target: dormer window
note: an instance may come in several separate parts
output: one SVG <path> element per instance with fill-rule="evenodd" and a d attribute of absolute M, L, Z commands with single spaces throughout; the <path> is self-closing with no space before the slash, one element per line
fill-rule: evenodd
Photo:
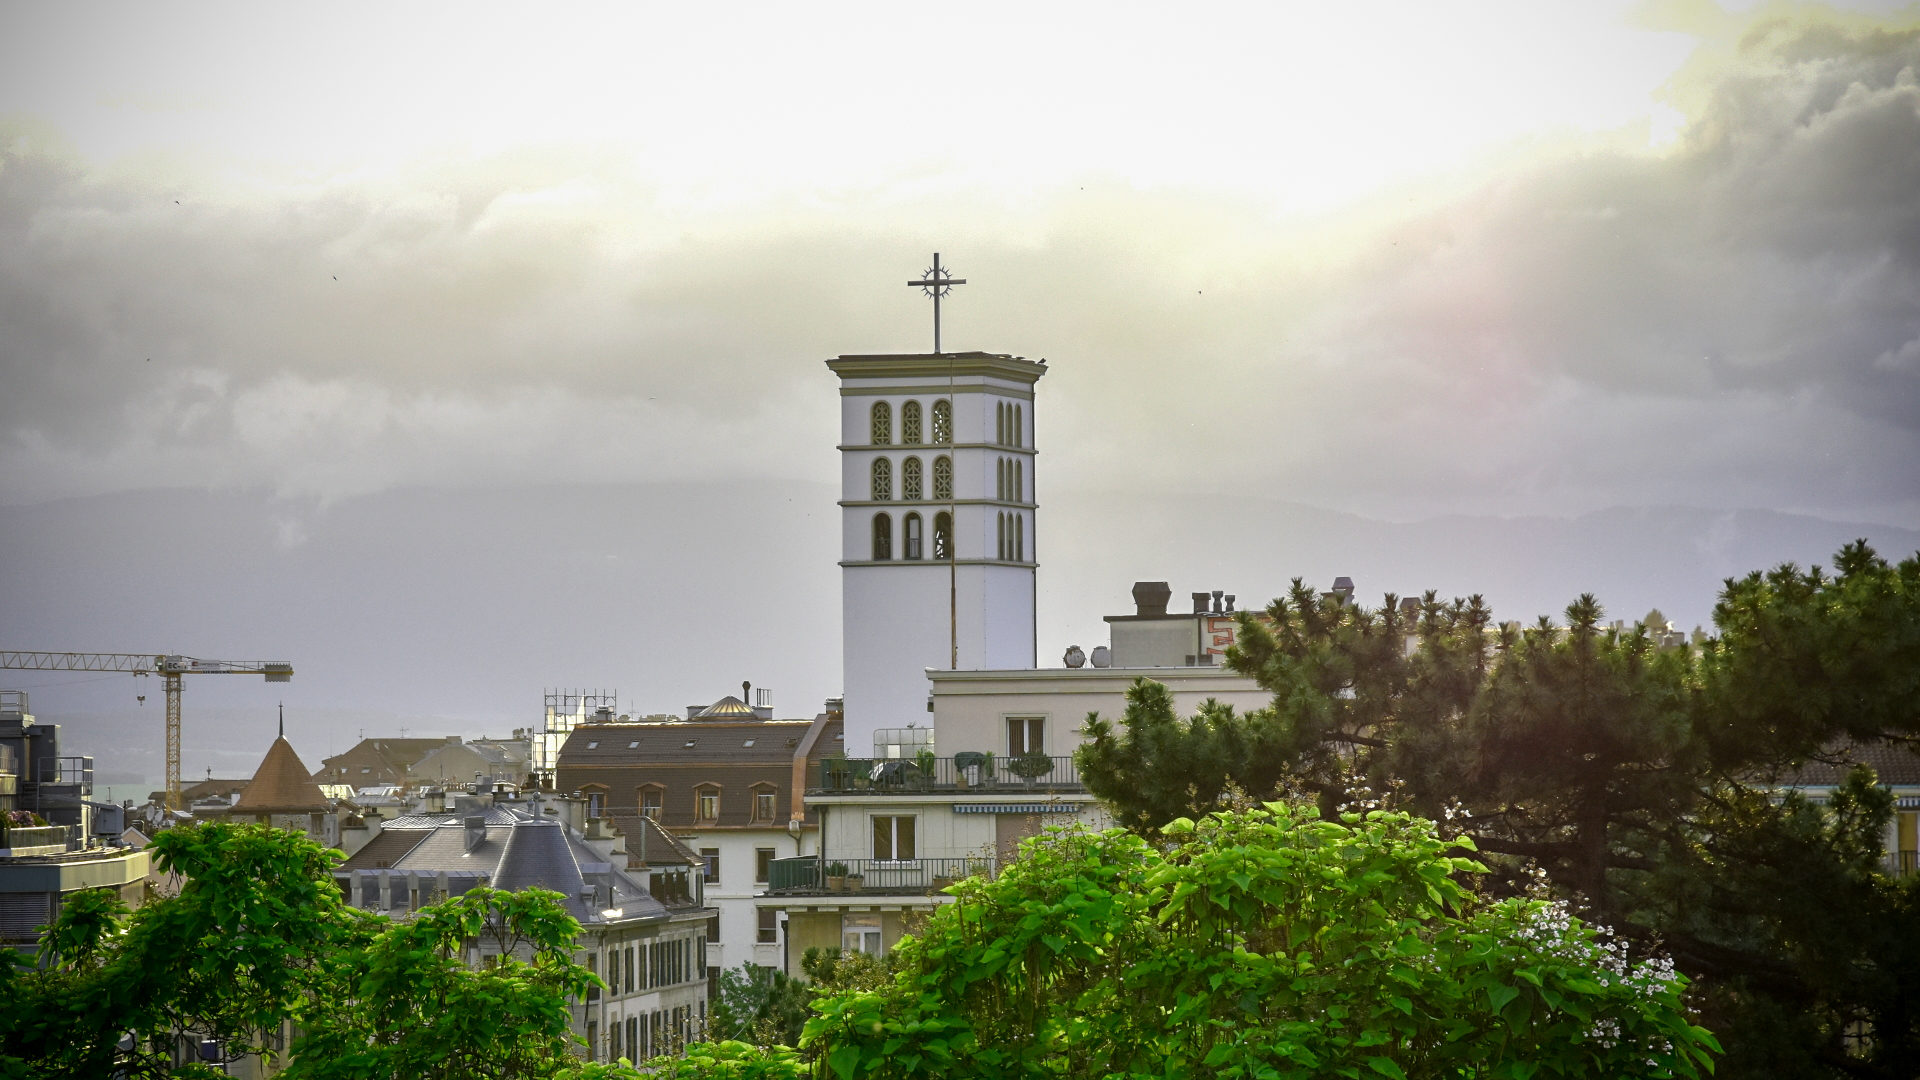
<path fill-rule="evenodd" d="M 702 824 L 712 824 L 717 822 L 720 812 L 720 799 L 721 789 L 715 785 L 702 785 L 695 790 L 695 812 L 696 822 Z"/>
<path fill-rule="evenodd" d="M 639 805 L 642 816 L 658 821 L 660 817 L 664 803 L 664 789 L 657 785 L 648 785 L 639 790 Z"/>
<path fill-rule="evenodd" d="M 775 818 L 777 798 L 777 791 L 772 785 L 756 784 L 752 790 L 752 819 L 755 824 L 772 824 Z"/>

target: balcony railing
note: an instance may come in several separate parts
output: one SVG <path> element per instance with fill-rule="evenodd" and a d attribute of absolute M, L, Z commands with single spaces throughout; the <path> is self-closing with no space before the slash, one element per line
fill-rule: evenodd
<path fill-rule="evenodd" d="M 0 856 L 7 856 L 17 852 L 33 851 L 37 853 L 42 849 L 54 847 L 62 849 L 67 848 L 71 827 L 62 825 L 34 826 L 9 826 L 0 818 Z"/>
<path fill-rule="evenodd" d="M 872 859 L 826 860 L 813 856 L 773 860 L 770 871 L 768 892 L 773 895 L 829 895 L 838 893 L 873 895 L 933 895 L 956 882 L 975 875 L 992 875 L 994 868 L 992 861 L 983 857 L 876 860 Z"/>
<path fill-rule="evenodd" d="M 1920 851 L 1893 851 L 1886 854 L 1885 864 L 1888 873 L 1898 877 L 1912 876 L 1920 873 Z"/>
<path fill-rule="evenodd" d="M 1019 755 L 1011 758 L 964 752 L 953 756 L 891 759 L 828 758 L 820 762 L 814 770 L 812 790 L 817 793 L 929 793 L 950 794 L 969 792 L 996 794 L 1049 791 L 1083 791 L 1072 756 Z"/>

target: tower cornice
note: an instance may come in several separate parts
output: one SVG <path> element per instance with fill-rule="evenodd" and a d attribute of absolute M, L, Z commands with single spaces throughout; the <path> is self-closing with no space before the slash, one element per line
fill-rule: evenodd
<path fill-rule="evenodd" d="M 994 377 L 1031 385 L 1047 372 L 1045 361 L 1030 361 L 1018 356 L 975 351 L 961 353 L 889 354 L 844 354 L 825 363 L 842 380 L 853 379 Z"/>

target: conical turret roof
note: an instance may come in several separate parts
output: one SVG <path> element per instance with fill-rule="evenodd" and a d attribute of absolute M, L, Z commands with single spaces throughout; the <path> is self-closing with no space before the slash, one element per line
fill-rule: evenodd
<path fill-rule="evenodd" d="M 229 812 L 235 814 L 308 813 L 329 811 L 333 808 L 283 734 L 271 745 L 258 769 Z"/>

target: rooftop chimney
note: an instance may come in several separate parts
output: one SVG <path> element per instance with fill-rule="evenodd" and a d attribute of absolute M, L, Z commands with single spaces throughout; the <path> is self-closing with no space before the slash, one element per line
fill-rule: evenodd
<path fill-rule="evenodd" d="M 1170 583 L 1163 581 L 1137 581 L 1132 587 L 1132 596 L 1136 604 L 1136 615 L 1141 616 L 1165 616 L 1171 595 Z"/>
<path fill-rule="evenodd" d="M 467 814 L 463 819 L 464 833 L 464 849 L 470 851 L 486 838 L 486 818 L 484 812 L 476 810 Z"/>
<path fill-rule="evenodd" d="M 1210 598 L 1210 593 L 1202 591 L 1192 592 L 1193 614 L 1209 614 Z"/>

